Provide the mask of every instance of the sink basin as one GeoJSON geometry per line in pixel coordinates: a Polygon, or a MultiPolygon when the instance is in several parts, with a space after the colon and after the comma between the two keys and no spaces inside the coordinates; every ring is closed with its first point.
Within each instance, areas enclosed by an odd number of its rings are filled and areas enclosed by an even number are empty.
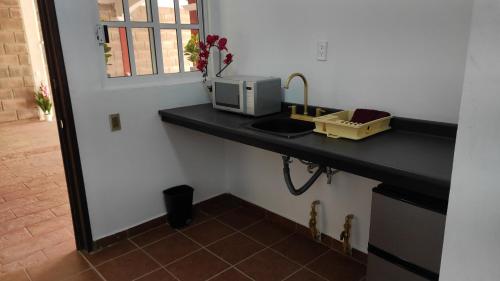
{"type": "Polygon", "coordinates": [[[313,132],[315,128],[315,124],[310,122],[292,119],[285,117],[276,117],[278,118],[267,119],[254,122],[249,127],[254,130],[279,136],[289,138],[293,138],[305,135],[313,132]]]}

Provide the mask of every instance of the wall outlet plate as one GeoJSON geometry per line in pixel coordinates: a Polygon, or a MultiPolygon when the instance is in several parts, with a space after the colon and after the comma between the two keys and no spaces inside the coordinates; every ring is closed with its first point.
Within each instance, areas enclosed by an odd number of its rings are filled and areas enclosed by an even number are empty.
{"type": "Polygon", "coordinates": [[[114,113],[116,114],[111,114],[109,115],[110,127],[112,132],[119,131],[122,129],[121,124],[120,114],[118,113],[114,113]]]}
{"type": "Polygon", "coordinates": [[[328,41],[318,41],[317,46],[317,60],[320,61],[327,61],[328,57],[328,41]]]}

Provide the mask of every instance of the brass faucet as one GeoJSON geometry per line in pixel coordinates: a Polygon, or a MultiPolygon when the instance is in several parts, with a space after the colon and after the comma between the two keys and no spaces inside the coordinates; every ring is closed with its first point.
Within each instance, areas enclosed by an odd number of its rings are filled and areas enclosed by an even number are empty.
{"type": "Polygon", "coordinates": [[[321,204],[319,200],[316,200],[312,202],[311,207],[310,215],[309,226],[311,233],[313,239],[318,242],[321,242],[321,232],[318,230],[317,225],[317,218],[318,214],[316,210],[316,207],[321,204]]]}
{"type": "Polygon", "coordinates": [[[288,78],[285,84],[285,89],[289,89],[290,83],[292,79],[296,77],[300,77],[303,81],[304,85],[304,111],[302,116],[297,115],[299,114],[293,114],[292,112],[292,118],[297,119],[299,119],[307,121],[312,121],[312,118],[306,118],[310,116],[308,116],[308,84],[307,80],[303,74],[299,73],[292,73],[288,78]],[[306,119],[310,119],[311,120],[306,120],[306,119]]]}
{"type": "Polygon", "coordinates": [[[343,241],[343,250],[344,254],[351,256],[352,254],[352,248],[350,242],[351,233],[352,221],[354,217],[352,214],[346,216],[344,226],[344,232],[343,230],[340,236],[340,240],[343,241]]]}

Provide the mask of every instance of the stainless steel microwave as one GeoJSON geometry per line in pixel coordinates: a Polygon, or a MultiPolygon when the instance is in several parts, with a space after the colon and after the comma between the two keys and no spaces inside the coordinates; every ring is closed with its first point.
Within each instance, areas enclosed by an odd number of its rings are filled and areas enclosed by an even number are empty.
{"type": "Polygon", "coordinates": [[[217,109],[229,111],[252,116],[261,116],[279,112],[281,111],[281,78],[249,76],[233,76],[231,77],[218,78],[213,81],[213,107],[217,109]]]}

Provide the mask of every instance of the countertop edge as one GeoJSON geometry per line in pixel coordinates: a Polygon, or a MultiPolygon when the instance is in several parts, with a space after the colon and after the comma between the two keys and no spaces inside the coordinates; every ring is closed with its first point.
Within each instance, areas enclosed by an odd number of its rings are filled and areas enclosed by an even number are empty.
{"type": "Polygon", "coordinates": [[[285,144],[278,141],[270,141],[252,134],[245,134],[244,132],[206,123],[180,116],[176,114],[170,113],[164,110],[159,111],[162,121],[185,127],[211,135],[271,151],[277,153],[284,154],[325,165],[329,165],[337,169],[364,177],[401,187],[414,192],[422,193],[422,187],[425,186],[425,194],[430,196],[447,200],[449,195],[450,182],[427,177],[388,167],[365,162],[356,159],[348,158],[338,155],[332,155],[326,156],[322,153],[316,152],[312,149],[307,149],[298,145],[290,147],[285,144]]]}

